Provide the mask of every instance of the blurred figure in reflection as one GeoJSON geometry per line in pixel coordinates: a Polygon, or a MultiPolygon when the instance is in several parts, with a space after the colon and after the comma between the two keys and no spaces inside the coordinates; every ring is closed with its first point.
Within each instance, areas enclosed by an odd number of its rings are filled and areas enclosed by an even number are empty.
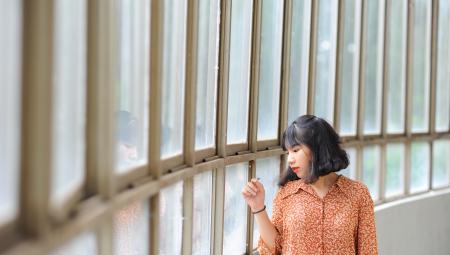
{"type": "Polygon", "coordinates": [[[139,125],[138,120],[130,112],[121,110],[121,111],[116,112],[116,139],[117,143],[116,148],[116,153],[117,165],[119,168],[123,168],[131,166],[135,164],[138,159],[139,153],[138,155],[139,125]]]}

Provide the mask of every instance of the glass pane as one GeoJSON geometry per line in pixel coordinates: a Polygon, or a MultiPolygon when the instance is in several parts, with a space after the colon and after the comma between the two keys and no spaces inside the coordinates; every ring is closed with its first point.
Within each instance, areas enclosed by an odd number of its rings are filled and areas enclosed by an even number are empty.
{"type": "Polygon", "coordinates": [[[416,192],[425,191],[428,189],[429,181],[430,151],[430,147],[428,142],[413,142],[411,145],[411,173],[410,192],[412,193],[416,192]]]}
{"type": "Polygon", "coordinates": [[[345,148],[345,150],[349,159],[349,164],[347,168],[340,171],[340,175],[341,174],[351,179],[356,180],[357,156],[357,152],[355,148],[345,148]]]}
{"type": "Polygon", "coordinates": [[[316,67],[314,109],[314,114],[327,120],[331,125],[333,122],[334,101],[335,81],[336,48],[337,26],[337,22],[338,0],[332,0],[326,1],[324,0],[319,0],[318,7],[318,23],[317,38],[316,67]]]}
{"type": "Polygon", "coordinates": [[[56,0],[55,5],[55,13],[54,62],[53,85],[54,89],[53,100],[54,105],[53,112],[53,155],[51,185],[51,204],[59,204],[69,194],[82,184],[85,174],[85,140],[86,118],[86,37],[86,1],[56,0]]]}
{"type": "Polygon", "coordinates": [[[448,186],[450,183],[450,140],[437,140],[433,142],[433,188],[443,187],[444,186],[448,186]]]}
{"type": "Polygon", "coordinates": [[[281,63],[283,22],[283,9],[284,1],[263,0],[262,3],[261,39],[260,52],[259,89],[258,124],[257,139],[262,140],[277,139],[278,135],[278,123],[280,96],[281,63]]]}
{"type": "Polygon", "coordinates": [[[382,88],[383,42],[384,1],[367,1],[367,25],[366,29],[367,33],[365,40],[363,40],[366,44],[365,58],[366,64],[364,72],[364,80],[365,84],[364,93],[364,134],[376,134],[380,133],[381,125],[381,96],[382,88]]]}
{"type": "Polygon", "coordinates": [[[160,202],[159,215],[160,219],[159,230],[159,236],[164,238],[159,238],[159,255],[172,255],[181,254],[182,236],[182,222],[183,224],[182,206],[183,182],[179,182],[160,191],[160,202]]]}
{"type": "Polygon", "coordinates": [[[10,220],[15,217],[18,212],[19,170],[20,118],[21,108],[20,99],[21,87],[21,54],[22,6],[21,1],[13,0],[2,1],[2,5],[0,9],[0,33],[2,36],[0,43],[0,114],[4,120],[0,126],[0,167],[0,201],[0,225],[4,222],[10,220]]]}
{"type": "Polygon", "coordinates": [[[340,125],[340,135],[345,136],[356,135],[357,113],[358,106],[359,64],[360,39],[361,13],[361,1],[344,1],[344,11],[345,15],[344,20],[344,43],[342,51],[342,67],[341,82],[342,86],[341,101],[341,110],[340,114],[341,118],[340,125]]]}
{"type": "Polygon", "coordinates": [[[249,92],[250,58],[250,54],[252,23],[252,1],[233,0],[231,14],[230,50],[228,92],[228,110],[227,133],[227,144],[245,143],[247,141],[248,123],[249,92]]]}
{"type": "Polygon", "coordinates": [[[149,0],[120,0],[118,9],[119,25],[118,51],[119,63],[118,81],[116,84],[116,152],[116,171],[121,172],[128,170],[132,167],[145,164],[147,161],[148,142],[149,76],[149,62],[150,4],[149,0]]]}
{"type": "Polygon", "coordinates": [[[148,202],[136,202],[115,213],[114,218],[114,253],[119,255],[124,254],[131,254],[135,255],[144,254],[149,254],[149,240],[150,226],[149,207],[148,202]]]}
{"type": "Polygon", "coordinates": [[[414,11],[413,52],[412,63],[413,67],[412,92],[412,132],[424,132],[428,131],[429,117],[429,100],[430,90],[429,86],[430,78],[430,53],[431,23],[431,1],[427,0],[413,0],[414,11]]]}
{"type": "Polygon", "coordinates": [[[387,112],[387,131],[390,133],[400,133],[404,132],[405,124],[405,120],[406,76],[406,52],[407,46],[406,42],[407,34],[407,0],[399,0],[397,1],[391,1],[391,13],[388,31],[389,35],[388,48],[388,59],[389,63],[387,90],[388,97],[387,112]]]}
{"type": "Polygon", "coordinates": [[[379,195],[379,176],[380,163],[379,165],[380,159],[380,149],[378,145],[364,147],[363,152],[363,163],[362,180],[367,186],[369,190],[374,201],[378,199],[379,195]]]}
{"type": "Polygon", "coordinates": [[[386,175],[385,184],[386,182],[385,191],[385,196],[388,197],[403,194],[404,188],[404,165],[405,149],[404,144],[397,143],[399,144],[388,144],[386,147],[386,175]]]}
{"type": "Polygon", "coordinates": [[[212,208],[212,196],[213,192],[212,187],[212,173],[213,172],[209,171],[204,173],[196,175],[194,178],[194,202],[193,223],[192,246],[192,254],[197,255],[206,255],[210,254],[211,250],[211,232],[212,224],[211,220],[212,208]]]}
{"type": "Polygon", "coordinates": [[[447,1],[439,1],[438,30],[437,60],[438,61],[436,66],[437,70],[436,91],[436,131],[448,131],[450,122],[449,117],[450,102],[449,98],[450,94],[450,1],[446,0],[447,1]]]}
{"type": "Polygon", "coordinates": [[[197,74],[197,101],[196,124],[196,143],[195,148],[198,149],[215,147],[216,117],[217,95],[218,61],[219,43],[220,5],[218,0],[208,1],[210,0],[199,0],[199,14],[198,19],[199,28],[197,56],[198,65],[197,74]]]}
{"type": "MultiPolygon", "coordinates": [[[[270,218],[272,217],[272,213],[273,201],[275,197],[276,193],[278,189],[278,185],[277,185],[280,174],[280,156],[268,158],[256,160],[256,177],[260,178],[260,182],[264,185],[265,191],[265,196],[266,210],[270,218]]],[[[255,222],[253,230],[253,247],[256,248],[259,236],[259,229],[257,224],[255,222]]]]}
{"type": "Polygon", "coordinates": [[[81,254],[86,255],[93,255],[98,254],[97,240],[96,236],[94,232],[87,232],[89,233],[84,233],[76,237],[72,240],[66,244],[51,253],[53,255],[77,255],[81,254]]]}
{"type": "Polygon", "coordinates": [[[223,254],[241,254],[245,253],[246,249],[247,207],[245,200],[242,199],[241,190],[245,186],[248,179],[248,162],[228,166],[226,167],[225,182],[224,224],[223,250],[223,254]]]}
{"type": "Polygon", "coordinates": [[[184,100],[185,90],[185,74],[186,44],[187,2],[184,0],[175,0],[173,1],[164,1],[164,38],[163,61],[162,90],[162,113],[161,118],[162,124],[161,129],[162,133],[161,142],[161,153],[162,159],[181,154],[183,146],[184,100]]]}
{"type": "Polygon", "coordinates": [[[307,109],[309,60],[310,34],[311,8],[311,0],[306,0],[302,1],[298,0],[293,0],[292,5],[291,44],[290,53],[289,89],[288,106],[288,119],[289,123],[293,122],[297,117],[306,113],[307,109]]]}

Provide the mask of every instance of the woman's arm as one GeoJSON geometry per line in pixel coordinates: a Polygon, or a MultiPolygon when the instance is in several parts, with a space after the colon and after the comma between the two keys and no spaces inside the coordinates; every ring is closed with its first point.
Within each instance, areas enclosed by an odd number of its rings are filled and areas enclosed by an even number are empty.
{"type": "Polygon", "coordinates": [[[369,190],[364,185],[362,200],[360,206],[358,218],[358,224],[357,247],[357,255],[363,255],[367,254],[370,255],[378,255],[377,246],[376,229],[375,225],[374,210],[374,204],[371,198],[369,190]]]}

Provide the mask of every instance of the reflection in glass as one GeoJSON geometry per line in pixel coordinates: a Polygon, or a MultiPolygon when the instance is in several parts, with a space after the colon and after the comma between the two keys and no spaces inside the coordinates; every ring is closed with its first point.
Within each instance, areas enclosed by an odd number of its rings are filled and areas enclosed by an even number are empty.
{"type": "Polygon", "coordinates": [[[150,4],[149,0],[119,0],[118,16],[119,22],[119,30],[118,37],[119,45],[118,50],[119,64],[118,81],[116,84],[116,111],[115,115],[116,127],[116,171],[123,172],[133,167],[147,163],[148,139],[149,77],[149,54],[150,4]]]}
{"type": "Polygon", "coordinates": [[[341,170],[339,174],[341,174],[351,179],[356,180],[356,176],[357,160],[357,153],[356,148],[345,148],[345,150],[349,159],[349,164],[347,168],[342,170],[341,170]]]}
{"type": "Polygon", "coordinates": [[[227,144],[245,143],[247,141],[248,123],[249,91],[250,65],[250,54],[252,23],[252,1],[233,0],[232,3],[231,17],[230,48],[228,94],[228,110],[227,133],[227,144]]]}
{"type": "MultiPolygon", "coordinates": [[[[260,182],[264,185],[265,193],[266,210],[270,218],[272,217],[273,203],[278,187],[277,183],[279,178],[280,172],[280,156],[275,157],[267,158],[256,160],[256,177],[260,178],[260,182]]],[[[253,247],[256,248],[258,239],[260,234],[259,235],[259,230],[258,225],[254,222],[253,235],[253,247]]]]}
{"type": "Polygon", "coordinates": [[[224,230],[223,237],[223,254],[243,254],[246,250],[246,244],[247,206],[245,202],[242,198],[241,191],[247,182],[248,168],[248,162],[237,164],[226,167],[225,180],[224,224],[223,225],[224,230]]]}
{"type": "Polygon", "coordinates": [[[86,1],[55,0],[54,47],[53,98],[53,154],[51,184],[51,204],[60,204],[64,198],[82,184],[85,174],[85,161],[86,99],[86,31],[86,1]]]}
{"type": "Polygon", "coordinates": [[[367,25],[366,29],[367,33],[364,42],[366,43],[365,60],[364,81],[365,85],[364,90],[364,134],[378,134],[381,130],[381,103],[382,81],[383,41],[384,4],[384,0],[379,1],[367,1],[367,25]]]}
{"type": "Polygon", "coordinates": [[[215,147],[216,117],[217,95],[218,59],[219,46],[220,4],[218,0],[208,1],[210,0],[199,0],[199,14],[198,19],[199,28],[197,56],[197,101],[196,124],[196,140],[195,149],[211,148],[215,147]]]}
{"type": "Polygon", "coordinates": [[[149,224],[150,221],[149,216],[149,207],[148,202],[140,203],[142,202],[135,202],[114,214],[114,253],[118,255],[127,254],[140,255],[149,254],[149,239],[150,241],[149,232],[150,229],[149,224]]]}
{"type": "Polygon", "coordinates": [[[433,142],[433,173],[432,171],[433,178],[432,185],[433,183],[433,188],[437,188],[447,186],[450,184],[450,140],[437,140],[433,142]]]}
{"type": "Polygon", "coordinates": [[[164,238],[159,238],[159,254],[164,255],[181,254],[182,238],[182,222],[183,224],[182,206],[183,182],[179,182],[163,189],[160,192],[160,202],[159,215],[160,219],[159,226],[159,236],[164,238]]]}
{"type": "Polygon", "coordinates": [[[430,58],[431,18],[431,1],[427,0],[413,0],[414,9],[413,50],[412,64],[413,68],[412,89],[412,132],[424,132],[428,131],[429,117],[429,101],[430,89],[429,85],[430,81],[430,58]]]}
{"type": "Polygon", "coordinates": [[[288,123],[291,123],[300,115],[306,114],[307,108],[309,62],[309,57],[311,14],[311,0],[294,0],[292,3],[291,43],[290,49],[289,82],[288,113],[288,123]]]}
{"type": "Polygon", "coordinates": [[[386,163],[385,192],[385,197],[389,197],[397,195],[403,194],[404,186],[404,161],[405,149],[404,144],[398,143],[393,144],[388,144],[386,147],[386,163]]]}
{"type": "Polygon", "coordinates": [[[425,191],[428,189],[429,180],[430,152],[430,146],[428,142],[413,142],[411,145],[411,170],[410,191],[411,193],[425,191]]]}
{"type": "Polygon", "coordinates": [[[314,114],[327,120],[331,124],[333,124],[334,98],[335,86],[335,74],[336,54],[337,20],[338,0],[333,0],[327,1],[323,0],[319,0],[318,7],[318,20],[317,37],[316,60],[315,94],[314,99],[314,114]]]}
{"type": "Polygon", "coordinates": [[[437,71],[436,88],[436,126],[435,130],[439,132],[449,130],[450,120],[449,110],[450,110],[450,34],[450,1],[446,0],[439,1],[438,28],[437,57],[437,63],[436,67],[437,71]]]}
{"type": "Polygon", "coordinates": [[[360,37],[361,15],[361,5],[362,1],[359,0],[355,1],[344,1],[344,11],[345,15],[344,20],[344,40],[342,52],[342,69],[341,80],[342,87],[341,100],[341,108],[340,135],[345,136],[356,135],[357,114],[359,75],[359,56],[360,46],[359,42],[360,37]]]}
{"type": "Polygon", "coordinates": [[[367,146],[363,148],[363,163],[362,180],[367,186],[369,190],[373,200],[376,201],[379,196],[378,191],[379,185],[380,153],[380,147],[377,145],[373,145],[371,146],[367,146]]]}
{"type": "Polygon", "coordinates": [[[175,0],[173,1],[163,1],[164,5],[164,19],[163,54],[162,94],[162,99],[161,130],[162,134],[161,139],[161,156],[163,159],[182,154],[183,142],[185,79],[186,41],[187,1],[183,0],[175,0]]]}
{"type": "Polygon", "coordinates": [[[257,140],[265,140],[276,139],[278,136],[278,122],[280,99],[281,59],[283,23],[283,9],[284,1],[262,1],[262,14],[260,56],[259,85],[258,118],[258,123],[257,140]]]}
{"type": "Polygon", "coordinates": [[[18,212],[19,170],[20,118],[21,106],[20,102],[21,66],[21,31],[22,25],[21,21],[22,5],[22,1],[12,0],[2,1],[2,6],[0,9],[0,34],[2,37],[0,41],[0,114],[3,120],[0,126],[0,221],[0,226],[4,222],[9,221],[15,217],[18,212]]]}
{"type": "Polygon", "coordinates": [[[192,254],[197,255],[209,255],[211,250],[211,231],[212,225],[211,221],[212,197],[213,190],[212,189],[212,172],[208,171],[197,175],[194,178],[194,202],[193,223],[192,246],[192,254]]]}
{"type": "Polygon", "coordinates": [[[387,133],[400,133],[404,132],[405,120],[406,76],[406,55],[407,45],[406,41],[407,35],[407,0],[399,0],[397,1],[391,1],[390,17],[390,21],[387,28],[389,41],[387,43],[386,47],[388,47],[388,79],[387,86],[388,94],[387,113],[387,133]]]}
{"type": "Polygon", "coordinates": [[[98,254],[97,240],[96,236],[94,232],[88,232],[80,235],[76,237],[72,240],[65,244],[61,247],[51,253],[51,255],[81,255],[79,254],[88,255],[94,255],[98,254]]]}

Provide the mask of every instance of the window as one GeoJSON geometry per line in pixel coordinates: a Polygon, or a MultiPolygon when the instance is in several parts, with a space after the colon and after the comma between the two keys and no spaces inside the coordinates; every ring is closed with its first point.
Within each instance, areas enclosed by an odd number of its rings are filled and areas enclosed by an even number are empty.
{"type": "Polygon", "coordinates": [[[386,146],[386,162],[385,191],[385,197],[389,197],[403,194],[404,188],[404,173],[405,151],[404,144],[398,143],[393,143],[386,146]]]}
{"type": "Polygon", "coordinates": [[[449,159],[450,151],[450,140],[437,140],[433,142],[433,177],[432,184],[433,188],[438,188],[448,186],[450,183],[450,157],[449,159]]]}
{"type": "Polygon", "coordinates": [[[341,82],[342,86],[341,101],[341,108],[340,135],[347,136],[356,135],[357,117],[358,102],[359,68],[360,37],[361,15],[361,1],[344,1],[344,40],[342,52],[342,69],[341,82]]]}
{"type": "Polygon", "coordinates": [[[278,132],[280,96],[281,63],[283,27],[284,1],[278,1],[264,0],[262,3],[262,15],[260,57],[259,84],[258,128],[257,135],[258,140],[278,139],[278,132]]]}
{"type": "Polygon", "coordinates": [[[413,69],[412,88],[412,132],[428,132],[429,118],[430,72],[430,55],[431,49],[430,45],[431,29],[431,1],[425,0],[413,0],[414,7],[413,50],[413,54],[412,65],[413,69]]]}
{"type": "Polygon", "coordinates": [[[336,0],[329,1],[319,0],[318,5],[318,19],[317,38],[316,61],[315,93],[314,100],[314,114],[327,120],[331,124],[333,124],[334,99],[335,83],[336,46],[337,32],[337,13],[338,1],[336,0]]]}
{"type": "Polygon", "coordinates": [[[288,123],[291,123],[300,115],[306,114],[307,108],[308,86],[309,58],[311,19],[311,1],[307,0],[303,1],[295,0],[292,3],[291,40],[290,45],[289,86],[288,109],[288,123]]]}
{"type": "Polygon", "coordinates": [[[79,255],[77,254],[93,255],[98,254],[97,240],[96,236],[94,232],[87,232],[75,237],[75,238],[53,252],[50,254],[55,255],[79,255]]]}
{"type": "Polygon", "coordinates": [[[450,123],[449,115],[450,103],[449,97],[450,95],[450,1],[439,1],[438,28],[437,64],[436,67],[437,71],[436,90],[436,125],[435,130],[439,132],[448,131],[450,123]]]}
{"type": "MultiPolygon", "coordinates": [[[[267,158],[256,160],[256,177],[260,178],[260,182],[264,185],[265,191],[265,196],[266,210],[270,218],[272,217],[273,203],[278,187],[277,185],[280,174],[280,156],[275,157],[267,158]]],[[[259,228],[255,222],[253,230],[253,247],[257,248],[257,244],[259,237],[259,228]]]]}
{"type": "Polygon", "coordinates": [[[21,21],[22,5],[21,1],[13,0],[2,1],[2,8],[0,8],[0,33],[2,36],[0,43],[0,114],[4,120],[0,126],[0,138],[1,142],[0,147],[0,179],[0,225],[15,218],[18,212],[19,196],[19,188],[20,131],[21,107],[20,103],[21,65],[21,41],[22,25],[21,21]]]}
{"type": "Polygon", "coordinates": [[[211,253],[211,240],[212,218],[211,219],[212,211],[212,198],[213,190],[212,183],[213,185],[212,172],[210,171],[196,175],[194,178],[194,202],[193,223],[192,246],[192,254],[197,255],[207,255],[211,253]]]}
{"type": "Polygon", "coordinates": [[[219,40],[220,4],[218,0],[211,1],[205,0],[199,0],[199,19],[198,23],[199,27],[199,33],[197,55],[198,60],[197,73],[197,101],[196,124],[196,149],[212,148],[215,147],[217,92],[218,64],[219,40]]]}
{"type": "Polygon", "coordinates": [[[424,191],[428,189],[429,180],[430,158],[430,146],[428,142],[415,141],[411,145],[411,171],[410,188],[410,192],[412,193],[424,191]]]}
{"type": "Polygon", "coordinates": [[[248,125],[249,93],[250,64],[252,21],[252,1],[232,0],[230,42],[228,94],[227,144],[247,143],[248,125]]]}
{"type": "Polygon", "coordinates": [[[54,39],[55,49],[54,60],[53,85],[54,90],[53,97],[54,108],[53,113],[53,151],[54,155],[52,164],[51,201],[54,205],[60,204],[65,197],[81,186],[85,176],[85,156],[86,102],[86,1],[77,1],[57,0],[55,4],[55,35],[54,39]]]}
{"type": "Polygon", "coordinates": [[[135,202],[115,213],[114,218],[114,253],[119,255],[124,254],[134,254],[138,255],[140,254],[144,255],[149,253],[149,243],[150,239],[149,234],[150,227],[149,224],[150,220],[149,213],[149,207],[148,202],[135,202]]]}
{"type": "Polygon", "coordinates": [[[363,163],[362,176],[362,180],[367,186],[374,201],[378,200],[379,196],[379,175],[380,163],[379,165],[380,159],[380,149],[379,145],[371,145],[363,148],[363,163]]]}
{"type": "Polygon", "coordinates": [[[389,40],[387,43],[386,47],[388,47],[388,65],[387,94],[388,98],[387,103],[387,133],[400,133],[404,132],[405,126],[405,109],[406,87],[406,54],[407,46],[406,42],[407,34],[407,0],[402,0],[400,1],[391,1],[390,17],[390,21],[388,25],[389,40]]]}
{"type": "Polygon", "coordinates": [[[148,155],[148,126],[149,122],[148,118],[149,100],[149,60],[150,4],[149,0],[119,0],[118,17],[119,21],[118,46],[119,68],[116,86],[116,110],[115,114],[116,128],[116,172],[124,172],[133,167],[146,164],[148,155]]]}
{"type": "Polygon", "coordinates": [[[184,114],[185,76],[186,44],[187,2],[183,0],[178,0],[174,1],[164,1],[164,10],[163,67],[162,82],[162,113],[161,118],[162,122],[161,129],[162,133],[161,138],[161,155],[163,159],[182,154],[183,147],[184,114]]]}
{"type": "Polygon", "coordinates": [[[366,44],[365,58],[364,81],[364,132],[366,134],[378,134],[381,130],[381,105],[382,79],[383,57],[383,45],[384,1],[367,1],[367,27],[365,28],[367,32],[366,37],[364,40],[366,44]]]}
{"type": "Polygon", "coordinates": [[[183,204],[182,198],[183,190],[183,182],[177,182],[177,183],[165,188],[160,191],[159,222],[159,236],[163,238],[159,238],[159,254],[163,255],[176,254],[181,254],[183,216],[182,212],[183,204]]]}
{"type": "Polygon", "coordinates": [[[245,253],[246,249],[247,209],[247,205],[243,199],[241,193],[242,187],[244,187],[248,179],[248,162],[232,165],[226,167],[225,178],[225,200],[224,204],[223,245],[223,254],[241,254],[245,253]]]}

